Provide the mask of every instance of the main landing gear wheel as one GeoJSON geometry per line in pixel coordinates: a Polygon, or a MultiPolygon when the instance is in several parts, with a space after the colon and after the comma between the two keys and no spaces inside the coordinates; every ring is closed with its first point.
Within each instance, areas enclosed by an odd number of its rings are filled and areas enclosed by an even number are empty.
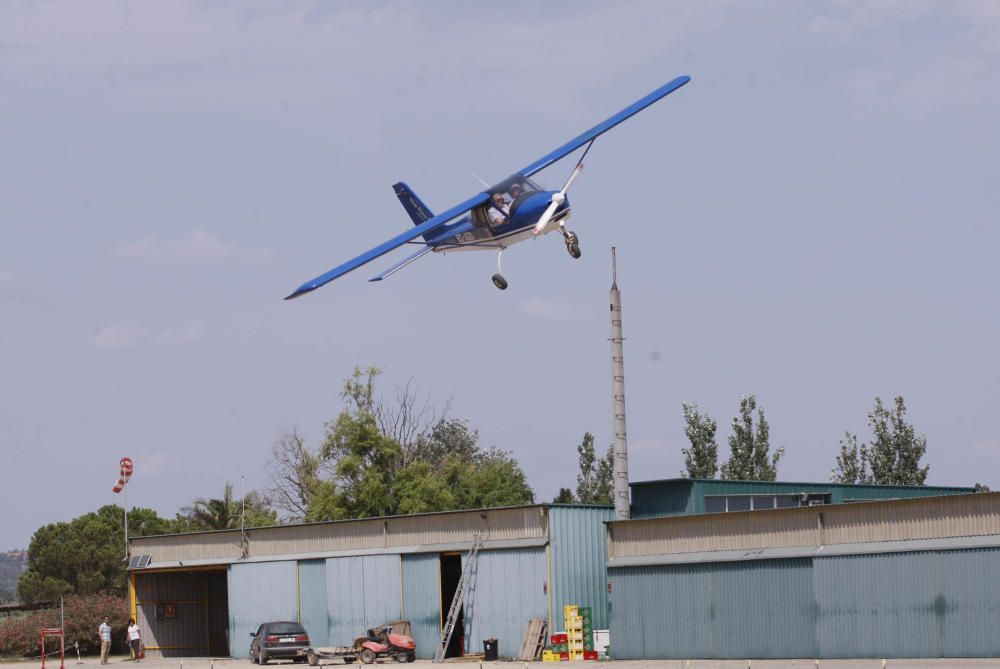
{"type": "Polygon", "coordinates": [[[566,247],[568,252],[572,258],[577,259],[581,258],[581,252],[577,235],[572,232],[567,232],[565,238],[566,247]]]}
{"type": "Polygon", "coordinates": [[[504,248],[500,248],[498,252],[497,261],[498,272],[492,276],[492,282],[499,290],[506,290],[508,283],[502,275],[502,268],[501,261],[504,248]]]}

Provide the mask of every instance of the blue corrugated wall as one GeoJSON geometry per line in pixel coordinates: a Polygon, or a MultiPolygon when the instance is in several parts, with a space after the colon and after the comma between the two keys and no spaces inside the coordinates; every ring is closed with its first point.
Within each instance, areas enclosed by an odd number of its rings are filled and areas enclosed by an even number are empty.
{"type": "Polygon", "coordinates": [[[632,567],[610,570],[612,613],[610,631],[611,653],[615,659],[687,658],[811,657],[814,645],[811,628],[812,598],[808,560],[754,561],[755,562],[632,567]]]}
{"type": "Polygon", "coordinates": [[[410,620],[417,649],[417,658],[433,658],[440,639],[442,620],[441,608],[440,557],[438,553],[406,555],[402,556],[403,582],[403,619],[410,620]]]}
{"type": "Polygon", "coordinates": [[[326,559],[326,576],[329,631],[328,639],[331,645],[349,645],[356,637],[364,634],[367,629],[401,618],[401,567],[400,556],[394,554],[336,558],[326,559]]]}
{"type": "Polygon", "coordinates": [[[613,508],[558,506],[551,506],[549,510],[550,544],[550,566],[552,613],[549,633],[564,630],[563,607],[567,605],[590,606],[593,612],[594,629],[607,629],[608,621],[607,609],[606,556],[606,539],[604,522],[612,520],[614,515],[613,508]]]}
{"type": "Polygon", "coordinates": [[[230,656],[235,657],[248,657],[250,641],[249,633],[256,631],[260,624],[271,621],[294,620],[298,619],[297,584],[297,565],[294,561],[233,564],[228,573],[230,648],[230,656]]]}
{"type": "Polygon", "coordinates": [[[326,563],[323,559],[299,561],[300,615],[300,621],[308,632],[313,646],[323,647],[329,645],[327,594],[326,579],[326,563]]]}
{"type": "Polygon", "coordinates": [[[529,621],[533,618],[547,619],[546,562],[544,547],[535,548],[492,550],[479,552],[478,567],[471,602],[467,601],[465,608],[466,652],[482,652],[484,639],[496,637],[500,656],[517,656],[529,621]]]}
{"type": "Polygon", "coordinates": [[[1000,549],[988,548],[971,550],[933,551],[732,562],[611,568],[611,653],[617,659],[713,658],[1000,657],[1000,549]]]}

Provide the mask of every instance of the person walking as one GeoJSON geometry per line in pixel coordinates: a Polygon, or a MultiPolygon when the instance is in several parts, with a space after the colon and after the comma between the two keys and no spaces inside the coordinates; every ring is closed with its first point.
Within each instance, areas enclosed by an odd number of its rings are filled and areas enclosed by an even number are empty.
{"type": "Polygon", "coordinates": [[[134,619],[129,618],[128,634],[129,644],[133,660],[137,662],[140,660],[140,655],[141,651],[140,646],[140,635],[139,628],[134,619]]]}
{"type": "Polygon", "coordinates": [[[108,664],[108,659],[111,643],[111,627],[109,623],[109,616],[104,616],[102,622],[99,626],[99,634],[101,645],[101,664],[103,665],[108,664]]]}

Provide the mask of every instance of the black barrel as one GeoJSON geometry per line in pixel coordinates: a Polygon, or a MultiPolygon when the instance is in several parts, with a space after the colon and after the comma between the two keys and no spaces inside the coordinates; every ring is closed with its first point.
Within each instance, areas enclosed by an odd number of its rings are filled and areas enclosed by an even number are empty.
{"type": "Polygon", "coordinates": [[[498,661],[498,642],[496,638],[491,638],[483,640],[484,654],[484,661],[498,661]]]}

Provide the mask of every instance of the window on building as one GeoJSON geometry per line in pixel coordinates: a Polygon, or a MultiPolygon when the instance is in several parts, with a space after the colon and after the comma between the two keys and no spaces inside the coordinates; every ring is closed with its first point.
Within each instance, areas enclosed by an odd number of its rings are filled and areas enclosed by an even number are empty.
{"type": "Polygon", "coordinates": [[[730,512],[756,510],[789,508],[830,504],[830,495],[826,493],[803,493],[801,494],[745,495],[705,495],[705,509],[706,513],[730,512]]]}
{"type": "Polygon", "coordinates": [[[705,496],[705,509],[706,513],[711,513],[726,512],[726,497],[722,496],[705,496]]]}

